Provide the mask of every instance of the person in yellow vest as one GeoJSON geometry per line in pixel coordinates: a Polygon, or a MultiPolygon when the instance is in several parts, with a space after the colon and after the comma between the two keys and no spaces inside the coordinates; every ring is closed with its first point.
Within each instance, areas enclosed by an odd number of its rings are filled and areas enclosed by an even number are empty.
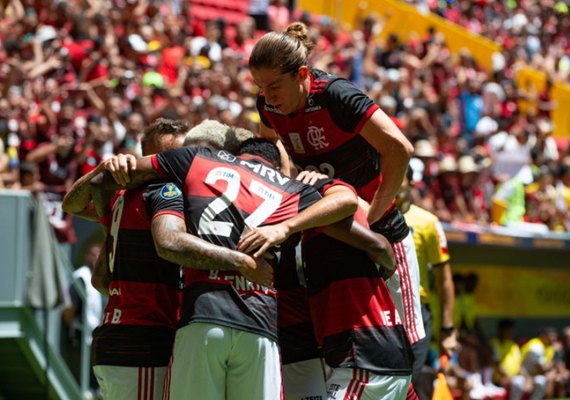
{"type": "Polygon", "coordinates": [[[435,373],[422,376],[422,369],[426,362],[431,339],[432,325],[431,312],[428,303],[429,287],[428,270],[433,269],[436,279],[436,287],[442,299],[442,322],[439,335],[441,349],[449,354],[453,351],[456,345],[456,334],[453,324],[454,289],[446,237],[438,217],[426,210],[412,204],[414,186],[412,169],[409,167],[397,198],[398,205],[412,231],[418,259],[420,274],[420,296],[422,304],[422,313],[426,337],[413,345],[415,358],[412,382],[420,399],[431,399],[433,390],[433,381],[435,377],[435,373]]]}
{"type": "Polygon", "coordinates": [[[521,351],[519,345],[512,340],[514,323],[511,319],[501,319],[498,325],[498,337],[491,339],[491,345],[493,349],[495,362],[493,379],[496,384],[506,388],[510,387],[512,380],[519,374],[521,365],[521,351]]]}
{"type": "Polygon", "coordinates": [[[522,363],[521,361],[520,375],[513,379],[511,389],[510,400],[520,400],[525,392],[530,394],[529,400],[538,400],[544,398],[545,393],[548,382],[546,375],[548,371],[552,369],[555,351],[553,345],[557,338],[557,332],[555,328],[548,327],[541,330],[538,337],[531,339],[522,346],[521,353],[522,363]]]}

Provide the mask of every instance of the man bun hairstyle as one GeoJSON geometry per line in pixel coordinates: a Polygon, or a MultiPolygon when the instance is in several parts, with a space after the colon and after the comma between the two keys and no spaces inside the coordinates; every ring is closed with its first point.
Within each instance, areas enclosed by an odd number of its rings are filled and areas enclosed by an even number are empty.
{"type": "Polygon", "coordinates": [[[250,56],[249,63],[249,68],[257,68],[277,69],[282,73],[289,73],[296,74],[299,68],[304,65],[308,65],[308,58],[315,45],[314,41],[310,38],[310,34],[306,25],[300,22],[294,22],[287,27],[286,31],[282,32],[270,32],[264,35],[255,45],[250,56]]]}

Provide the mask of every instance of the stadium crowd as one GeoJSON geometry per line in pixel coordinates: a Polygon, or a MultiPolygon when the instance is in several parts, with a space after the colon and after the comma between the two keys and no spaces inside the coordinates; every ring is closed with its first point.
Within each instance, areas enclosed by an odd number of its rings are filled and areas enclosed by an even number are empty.
{"type": "MultiPolygon", "coordinates": [[[[118,152],[142,156],[140,138],[145,127],[160,117],[186,120],[191,127],[208,118],[257,132],[260,119],[256,107],[256,89],[247,67],[252,47],[263,32],[256,29],[255,20],[249,17],[233,28],[222,20],[202,21],[192,19],[188,2],[114,1],[91,0],[87,1],[14,0],[2,4],[0,19],[0,187],[45,192],[50,219],[62,243],[73,243],[72,219],[61,211],[61,201],[73,182],[118,152]]],[[[325,17],[290,12],[282,1],[273,1],[268,10],[269,28],[282,31],[293,18],[307,23],[317,44],[310,63],[315,67],[351,80],[371,97],[413,143],[415,150],[411,165],[416,188],[414,202],[435,213],[443,221],[469,227],[526,223],[549,230],[570,231],[570,151],[552,138],[551,110],[556,106],[547,92],[537,93],[516,87],[513,74],[524,64],[546,72],[554,80],[568,81],[570,68],[570,20],[567,5],[561,1],[521,1],[494,2],[482,1],[414,1],[427,9],[501,43],[507,51],[495,58],[493,72],[479,67],[467,49],[456,55],[447,50],[444,38],[436,31],[404,42],[392,35],[385,44],[373,40],[379,24],[374,18],[365,18],[354,31],[347,31],[325,17]],[[537,107],[524,113],[519,110],[520,100],[536,100],[537,107]]],[[[488,359],[481,363],[468,360],[468,350],[460,364],[471,373],[451,371],[467,394],[475,386],[470,374],[493,364],[488,359]]],[[[554,386],[568,378],[554,354],[548,369],[562,372],[548,375],[550,395],[554,395],[554,386]]],[[[466,348],[477,348],[479,339],[475,333],[464,342],[466,348]]],[[[557,355],[563,354],[563,344],[555,340],[557,355]]],[[[552,343],[544,339],[545,349],[552,343]]]]}

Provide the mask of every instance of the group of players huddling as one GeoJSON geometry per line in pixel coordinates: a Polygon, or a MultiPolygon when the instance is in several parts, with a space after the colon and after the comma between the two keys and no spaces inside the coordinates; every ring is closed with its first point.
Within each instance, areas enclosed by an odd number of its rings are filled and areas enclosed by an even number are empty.
{"type": "Polygon", "coordinates": [[[268,32],[256,43],[249,61],[250,72],[260,91],[257,105],[261,120],[259,135],[208,120],[190,129],[185,122],[159,119],[145,129],[142,139],[143,159],[127,155],[115,155],[78,180],[64,199],[64,211],[100,221],[106,228],[107,240],[92,277],[94,286],[109,296],[102,321],[93,334],[92,365],[105,399],[198,399],[202,400],[353,399],[400,399],[416,397],[410,383],[414,359],[412,346],[425,336],[421,317],[418,268],[412,235],[394,201],[407,168],[412,146],[386,114],[350,82],[307,66],[312,45],[305,25],[295,22],[284,33],[268,32]]]}

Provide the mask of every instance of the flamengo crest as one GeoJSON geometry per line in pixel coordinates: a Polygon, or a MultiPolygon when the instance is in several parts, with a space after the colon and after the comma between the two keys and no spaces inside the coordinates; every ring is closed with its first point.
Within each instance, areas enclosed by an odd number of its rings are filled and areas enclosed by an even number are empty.
{"type": "Polygon", "coordinates": [[[315,148],[315,150],[321,150],[329,146],[329,143],[326,142],[326,138],[324,134],[324,128],[319,128],[315,126],[309,126],[307,134],[307,140],[309,144],[315,148]]]}

